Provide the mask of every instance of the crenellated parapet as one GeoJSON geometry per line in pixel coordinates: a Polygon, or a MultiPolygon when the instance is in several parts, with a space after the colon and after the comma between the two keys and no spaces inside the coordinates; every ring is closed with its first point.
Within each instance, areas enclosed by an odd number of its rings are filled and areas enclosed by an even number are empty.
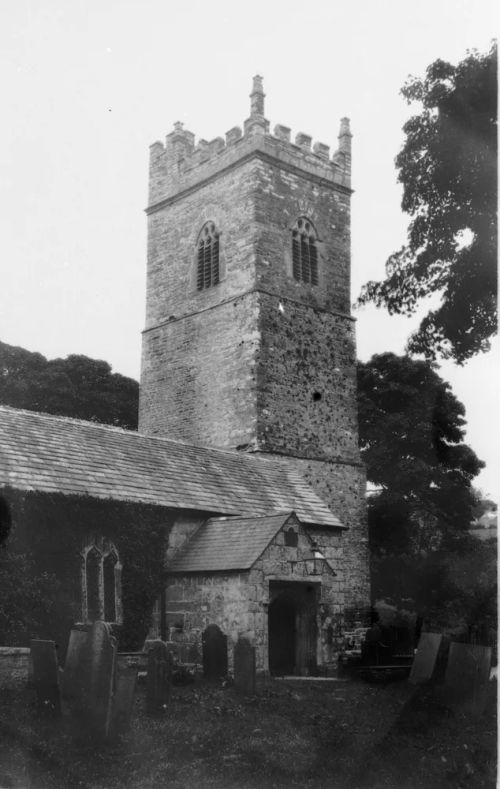
{"type": "Polygon", "coordinates": [[[236,126],[227,131],[224,137],[217,137],[210,141],[199,139],[196,144],[194,134],[183,127],[182,122],[175,122],[173,131],[166,136],[165,144],[158,141],[150,147],[150,173],[149,212],[154,211],[156,206],[217,175],[245,159],[254,156],[278,160],[281,167],[302,170],[310,176],[325,180],[350,191],[351,159],[351,135],[348,118],[342,118],[338,138],[338,148],[330,156],[330,147],[323,142],[313,141],[311,136],[299,131],[292,140],[292,133],[289,127],[277,123],[270,133],[270,124],[264,114],[264,97],[262,77],[256,76],[253,80],[249,118],[244,121],[243,128],[236,126]]]}

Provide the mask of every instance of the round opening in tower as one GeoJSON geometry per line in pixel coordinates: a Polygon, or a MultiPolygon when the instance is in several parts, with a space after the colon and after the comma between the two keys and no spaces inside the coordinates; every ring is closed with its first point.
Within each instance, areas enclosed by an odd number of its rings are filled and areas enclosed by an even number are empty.
{"type": "Polygon", "coordinates": [[[322,398],[322,393],[317,391],[315,391],[312,396],[313,401],[317,402],[321,400],[322,398]]]}

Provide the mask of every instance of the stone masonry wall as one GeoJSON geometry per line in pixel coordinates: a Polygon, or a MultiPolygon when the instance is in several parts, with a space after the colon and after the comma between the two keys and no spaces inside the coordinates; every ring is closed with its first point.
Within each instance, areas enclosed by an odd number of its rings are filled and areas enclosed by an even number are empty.
{"type": "Polygon", "coordinates": [[[228,446],[233,448],[254,443],[256,431],[256,356],[259,340],[257,317],[257,294],[251,293],[213,309],[166,324],[145,334],[144,339],[140,410],[140,430],[149,434],[158,434],[207,446],[228,446]]]}
{"type": "Polygon", "coordinates": [[[327,181],[316,182],[309,173],[298,170],[291,172],[283,168],[279,162],[257,161],[256,168],[258,176],[255,194],[255,219],[259,232],[257,247],[257,288],[312,307],[339,313],[347,317],[350,313],[350,191],[339,187],[327,181]],[[313,285],[297,281],[293,276],[292,253],[292,230],[297,219],[303,215],[312,222],[316,231],[316,245],[318,256],[318,285],[313,285]]]}
{"type": "Polygon", "coordinates": [[[252,442],[255,431],[255,382],[253,369],[257,337],[256,295],[252,291],[255,280],[255,247],[257,230],[253,221],[254,211],[253,191],[255,187],[254,166],[248,163],[239,170],[224,175],[182,200],[151,215],[149,230],[146,329],[143,336],[139,421],[140,432],[154,433],[215,446],[235,446],[252,442]],[[220,284],[199,292],[196,288],[196,245],[198,234],[207,220],[214,221],[220,233],[220,284]]]}
{"type": "MultiPolygon", "coordinates": [[[[328,462],[278,455],[272,455],[273,459],[300,473],[339,518],[346,529],[340,536],[342,550],[339,579],[342,587],[343,618],[348,615],[350,610],[368,610],[370,603],[370,580],[368,534],[365,493],[366,489],[366,473],[363,464],[328,462]]],[[[316,528],[309,527],[310,535],[321,544],[321,540],[315,536],[320,533],[316,528]]]]}
{"type": "Polygon", "coordinates": [[[356,452],[355,375],[354,329],[349,312],[349,192],[310,182],[307,173],[290,173],[277,166],[254,158],[149,215],[147,320],[143,343],[140,407],[140,431],[221,447],[248,445],[279,451],[303,452],[316,457],[349,456],[356,452]],[[298,282],[292,277],[291,226],[304,213],[316,223],[319,236],[319,285],[313,286],[298,282]],[[220,248],[221,283],[200,292],[196,288],[196,236],[206,220],[213,219],[221,233],[220,248]],[[254,371],[257,358],[259,362],[258,379],[254,371]],[[273,402],[273,413],[268,413],[268,403],[273,402]],[[308,427],[301,432],[304,417],[308,427]],[[320,396],[322,402],[310,398],[320,396]]]}
{"type": "Polygon", "coordinates": [[[346,462],[359,462],[354,327],[352,321],[343,317],[300,305],[293,301],[262,294],[260,300],[260,317],[261,341],[257,362],[258,406],[258,447],[265,451],[282,453],[315,459],[340,459],[346,462]]]}
{"type": "MultiPolygon", "coordinates": [[[[256,133],[251,122],[243,136],[233,128],[225,143],[220,139],[194,147],[194,136],[178,125],[167,139],[166,149],[158,142],[151,150],[146,326],[143,341],[139,428],[141,432],[161,434],[220,447],[253,446],[264,439],[264,448],[282,450],[282,442],[274,445],[266,422],[257,432],[256,411],[266,407],[257,401],[254,362],[262,341],[264,362],[267,344],[273,345],[271,312],[280,305],[274,303],[257,326],[257,312],[265,301],[255,299],[255,291],[290,300],[289,311],[299,315],[299,304],[319,310],[316,323],[321,324],[325,310],[335,311],[339,326],[345,320],[346,328],[336,331],[334,340],[344,364],[350,350],[352,330],[349,324],[349,158],[344,151],[330,162],[327,147],[319,143],[311,151],[311,138],[300,133],[293,145],[286,127],[276,127],[274,135],[256,133]],[[298,216],[307,215],[317,229],[319,284],[312,286],[297,282],[292,276],[291,229],[298,216]],[[220,233],[220,284],[200,291],[196,289],[196,241],[205,221],[212,220],[220,233]]],[[[294,356],[287,367],[287,388],[302,396],[303,379],[294,381],[289,377],[296,364],[307,364],[306,358],[294,356]]],[[[307,325],[297,329],[299,344],[309,339],[307,325]]],[[[270,361],[270,379],[275,379],[281,368],[270,361]]],[[[266,394],[274,398],[273,386],[268,380],[266,394]]],[[[315,361],[329,365],[333,355],[315,361]]],[[[287,348],[288,353],[302,352],[303,348],[287,348]]]]}
{"type": "Polygon", "coordinates": [[[344,542],[346,533],[339,529],[306,530],[300,526],[298,547],[286,547],[283,530],[276,537],[248,572],[174,575],[167,576],[166,607],[169,640],[185,647],[184,651],[187,655],[191,645],[201,654],[201,634],[208,624],[217,624],[228,637],[229,664],[231,669],[233,648],[240,634],[249,637],[256,647],[257,670],[268,671],[268,606],[270,602],[270,581],[291,581],[321,585],[317,617],[318,636],[317,651],[318,666],[335,665],[343,634],[343,614],[345,601],[344,542]],[[320,577],[307,575],[307,566],[300,561],[311,557],[311,542],[307,534],[318,542],[334,573],[327,571],[320,577]],[[298,563],[292,567],[291,561],[298,563]]]}
{"type": "Polygon", "coordinates": [[[285,169],[299,166],[319,181],[330,181],[346,189],[350,189],[350,132],[347,124],[343,122],[340,129],[339,148],[330,158],[329,146],[316,142],[311,150],[312,138],[302,133],[296,134],[295,143],[291,142],[290,128],[276,124],[273,134],[266,133],[263,128],[245,129],[245,135],[238,125],[226,133],[226,139],[217,137],[211,141],[200,139],[195,147],[195,134],[182,128],[182,124],[175,124],[174,131],[167,135],[165,146],[160,140],[150,145],[149,190],[149,208],[157,206],[181,192],[186,192],[202,182],[206,182],[222,171],[230,170],[243,159],[248,159],[256,150],[265,156],[279,159],[285,169]]]}
{"type": "Polygon", "coordinates": [[[258,231],[254,221],[254,193],[258,186],[258,172],[253,161],[241,163],[240,167],[227,173],[220,173],[218,177],[187,194],[178,197],[148,216],[148,252],[146,306],[146,330],[169,320],[205,310],[245,292],[253,286],[255,281],[255,245],[258,231]],[[220,284],[198,292],[196,285],[197,240],[204,223],[210,220],[214,222],[219,233],[220,284]]]}

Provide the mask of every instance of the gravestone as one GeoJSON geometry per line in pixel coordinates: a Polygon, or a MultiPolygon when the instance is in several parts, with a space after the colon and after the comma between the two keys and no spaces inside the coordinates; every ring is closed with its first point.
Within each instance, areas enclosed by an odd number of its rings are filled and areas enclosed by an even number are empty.
{"type": "Polygon", "coordinates": [[[203,670],[205,678],[209,680],[217,680],[226,677],[228,669],[227,646],[227,636],[225,636],[217,625],[213,624],[207,626],[202,635],[203,670]]]}
{"type": "Polygon", "coordinates": [[[115,639],[111,634],[109,625],[102,621],[95,621],[91,627],[85,649],[87,655],[89,670],[88,690],[84,699],[84,711],[92,732],[95,736],[103,738],[108,736],[111,719],[111,704],[114,685],[115,665],[117,648],[115,639]]]}
{"type": "Polygon", "coordinates": [[[413,662],[409,678],[409,682],[413,684],[419,684],[427,681],[431,679],[435,670],[438,655],[442,640],[442,635],[433,633],[421,633],[416,653],[413,662]]]}
{"type": "Polygon", "coordinates": [[[480,715],[484,710],[488,698],[489,688],[489,679],[492,647],[453,642],[450,646],[448,661],[445,677],[445,699],[450,707],[466,710],[475,715],[480,715]]]}
{"type": "Polygon", "coordinates": [[[30,642],[30,653],[32,662],[33,684],[36,691],[39,711],[46,715],[57,717],[61,712],[61,704],[59,682],[59,670],[55,642],[37,639],[30,642]]]}
{"type": "Polygon", "coordinates": [[[165,712],[169,701],[170,696],[172,665],[172,658],[165,642],[158,640],[153,640],[148,643],[148,661],[146,691],[146,703],[148,714],[160,714],[165,712]]]}
{"type": "Polygon", "coordinates": [[[240,637],[237,642],[234,649],[234,682],[235,688],[241,695],[255,695],[256,662],[256,655],[255,647],[251,645],[248,639],[240,637]]]}
{"type": "Polygon", "coordinates": [[[126,658],[122,658],[118,655],[116,660],[114,690],[111,703],[111,716],[109,731],[109,737],[114,738],[128,730],[131,718],[133,706],[135,689],[138,671],[137,665],[131,664],[131,661],[126,658]]]}
{"type": "Polygon", "coordinates": [[[88,629],[73,628],[70,632],[69,642],[61,682],[61,693],[64,706],[71,713],[83,712],[84,707],[84,699],[88,693],[89,673],[90,667],[87,653],[88,629]]]}

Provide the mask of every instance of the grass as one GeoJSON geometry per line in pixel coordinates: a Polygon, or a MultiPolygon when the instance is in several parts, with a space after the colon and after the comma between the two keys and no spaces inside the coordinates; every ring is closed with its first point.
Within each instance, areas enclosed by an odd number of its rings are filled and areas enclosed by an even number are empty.
{"type": "Polygon", "coordinates": [[[496,703],[493,690],[484,714],[478,718],[444,707],[433,687],[415,688],[405,680],[383,685],[352,681],[329,683],[271,680],[259,682],[255,697],[239,697],[231,686],[211,685],[200,680],[193,685],[174,688],[170,703],[163,716],[156,718],[146,716],[144,687],[138,687],[130,730],[115,743],[100,744],[88,740],[66,720],[48,722],[38,717],[32,690],[21,688],[0,691],[0,789],[157,789],[167,786],[171,789],[267,789],[273,787],[299,787],[303,789],[436,789],[448,786],[493,789],[496,785],[496,703]]]}

